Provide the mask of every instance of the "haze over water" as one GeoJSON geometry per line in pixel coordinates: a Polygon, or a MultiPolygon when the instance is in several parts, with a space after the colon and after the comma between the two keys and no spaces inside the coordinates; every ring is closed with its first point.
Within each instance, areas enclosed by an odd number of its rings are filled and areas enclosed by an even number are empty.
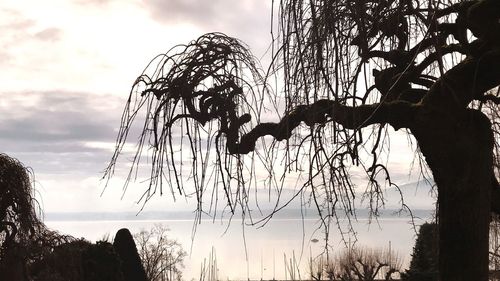
{"type": "MultiPolygon", "coordinates": [[[[244,226],[242,218],[234,215],[230,223],[228,218],[212,220],[206,216],[196,227],[196,232],[193,238],[193,224],[194,212],[144,212],[137,216],[133,213],[52,213],[46,214],[46,224],[51,228],[76,237],[82,237],[95,242],[108,235],[112,239],[118,229],[125,227],[136,233],[143,229],[148,230],[156,224],[161,224],[169,228],[169,238],[178,240],[189,254],[185,261],[186,268],[183,275],[185,280],[198,279],[202,263],[210,257],[210,252],[214,249],[216,254],[219,280],[235,280],[284,279],[290,275],[285,273],[285,258],[288,263],[295,259],[299,266],[302,279],[309,278],[308,264],[310,257],[314,258],[324,252],[324,231],[320,228],[317,216],[309,214],[302,218],[299,210],[281,211],[263,227],[244,226]]],[[[408,215],[395,216],[393,210],[385,210],[377,221],[369,221],[366,213],[361,210],[358,214],[358,219],[352,223],[357,236],[345,235],[346,242],[357,240],[357,245],[375,248],[390,248],[398,253],[403,260],[404,267],[408,265],[416,234],[415,229],[408,215]]],[[[329,237],[333,252],[337,253],[346,249],[337,225],[332,224],[329,237]]],[[[432,211],[426,210],[413,210],[415,218],[414,224],[418,226],[426,221],[431,221],[432,211]]],[[[341,221],[339,225],[346,229],[347,221],[341,221]]]]}

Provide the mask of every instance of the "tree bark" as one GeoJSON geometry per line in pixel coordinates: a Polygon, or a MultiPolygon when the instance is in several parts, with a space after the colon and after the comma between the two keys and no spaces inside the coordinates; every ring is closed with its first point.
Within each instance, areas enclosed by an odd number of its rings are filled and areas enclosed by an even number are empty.
{"type": "Polygon", "coordinates": [[[412,130],[417,139],[422,152],[433,174],[438,190],[439,258],[440,281],[469,281],[473,280],[488,281],[488,238],[489,232],[491,191],[493,168],[493,133],[488,118],[478,111],[472,110],[465,110],[457,117],[429,111],[421,115],[420,124],[412,130]]]}

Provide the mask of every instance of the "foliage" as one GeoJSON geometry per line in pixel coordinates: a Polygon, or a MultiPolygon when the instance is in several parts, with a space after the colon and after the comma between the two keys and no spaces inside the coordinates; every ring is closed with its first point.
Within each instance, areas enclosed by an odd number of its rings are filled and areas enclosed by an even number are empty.
{"type": "Polygon", "coordinates": [[[111,280],[119,281],[124,280],[122,269],[122,262],[111,243],[102,241],[98,241],[95,245],[93,245],[84,253],[83,257],[85,277],[84,280],[88,281],[111,280]]]}
{"type": "Polygon", "coordinates": [[[71,242],[59,245],[52,251],[33,263],[30,268],[30,274],[33,281],[64,281],[68,280],[79,281],[99,281],[103,280],[116,281],[124,281],[121,269],[121,261],[115,252],[112,245],[108,242],[100,241],[95,244],[82,240],[76,240],[71,242]]]}
{"type": "Polygon", "coordinates": [[[402,280],[415,281],[434,281],[438,280],[438,240],[437,223],[425,223],[420,226],[419,232],[413,249],[412,258],[409,269],[402,274],[402,280]]]}
{"type": "Polygon", "coordinates": [[[34,197],[33,176],[31,169],[25,166],[19,161],[4,154],[0,153],[0,275],[13,279],[28,278],[27,267],[32,263],[51,251],[59,245],[73,240],[72,237],[61,235],[56,232],[49,230],[43,223],[39,217],[40,210],[34,197]]]}
{"type": "Polygon", "coordinates": [[[182,270],[184,267],[183,261],[187,254],[176,240],[170,239],[166,236],[169,229],[161,225],[158,224],[149,230],[142,230],[134,235],[134,239],[137,245],[139,254],[147,276],[147,280],[152,281],[168,280],[173,281],[178,281],[182,279],[182,270]]]}
{"type": "Polygon", "coordinates": [[[41,232],[44,228],[43,224],[37,216],[37,203],[34,197],[34,191],[32,187],[32,172],[19,161],[4,154],[0,154],[0,247],[0,255],[2,255],[4,250],[10,244],[16,242],[23,244],[41,232]]]}

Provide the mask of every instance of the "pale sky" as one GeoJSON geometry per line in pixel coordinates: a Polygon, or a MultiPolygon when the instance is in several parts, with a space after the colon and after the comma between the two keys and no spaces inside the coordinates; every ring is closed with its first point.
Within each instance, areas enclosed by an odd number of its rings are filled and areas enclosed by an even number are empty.
{"type": "MultiPolygon", "coordinates": [[[[145,183],[134,183],[122,199],[120,177],[115,180],[101,196],[104,186],[100,180],[102,172],[110,160],[122,110],[133,82],[154,55],[165,52],[175,45],[188,42],[207,32],[219,31],[240,39],[249,45],[255,56],[262,57],[270,43],[271,1],[258,0],[167,0],[72,0],[31,1],[8,0],[0,2],[0,151],[18,159],[35,171],[37,195],[45,212],[80,211],[137,211],[140,207],[135,203],[145,183]]],[[[392,148],[396,156],[392,166],[395,177],[401,185],[409,181],[408,168],[413,157],[407,143],[403,141],[395,141],[392,148]]],[[[168,197],[154,199],[148,206],[150,210],[170,208],[173,204],[168,197]]],[[[178,209],[189,208],[181,199],[174,207],[178,209]]]]}
{"type": "MultiPolygon", "coordinates": [[[[220,31],[241,39],[251,46],[255,56],[263,55],[270,41],[270,1],[242,1],[146,0],[74,0],[28,1],[8,0],[0,3],[0,116],[0,150],[34,169],[38,194],[44,211],[135,211],[139,208],[135,203],[142,188],[130,188],[122,200],[119,179],[100,197],[104,185],[99,180],[111,156],[122,110],[133,82],[153,57],[168,50],[176,44],[184,44],[207,32],[220,31]]],[[[167,197],[159,200],[159,208],[171,203],[167,197]]],[[[151,202],[150,210],[155,204],[151,202]]]]}

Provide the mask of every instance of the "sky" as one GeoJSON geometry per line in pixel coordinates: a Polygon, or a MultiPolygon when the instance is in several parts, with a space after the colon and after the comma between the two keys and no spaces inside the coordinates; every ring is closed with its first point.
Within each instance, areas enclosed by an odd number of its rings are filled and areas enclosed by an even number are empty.
{"type": "MultiPolygon", "coordinates": [[[[44,212],[93,211],[137,211],[141,206],[136,203],[145,183],[134,183],[124,195],[119,177],[104,190],[104,184],[100,179],[112,155],[121,114],[133,82],[152,58],[178,44],[186,43],[207,32],[219,31],[240,39],[248,45],[256,57],[263,57],[270,43],[271,1],[191,0],[73,0],[29,1],[8,0],[0,2],[0,151],[18,159],[34,171],[37,197],[44,212]]],[[[396,156],[391,169],[401,184],[409,182],[408,169],[413,156],[403,136],[392,144],[396,156]]],[[[192,207],[181,199],[174,202],[167,196],[148,202],[147,210],[188,209],[192,207]]]]}
{"type": "MultiPolygon", "coordinates": [[[[183,0],[164,1],[156,0],[76,0],[26,1],[8,0],[0,2],[0,121],[0,151],[18,159],[34,170],[37,194],[42,207],[46,212],[65,211],[111,211],[138,210],[136,202],[141,190],[130,188],[122,199],[121,183],[109,186],[101,197],[104,186],[100,180],[103,171],[111,157],[122,111],[132,84],[150,60],[158,54],[165,52],[175,45],[186,43],[207,32],[221,31],[231,36],[237,37],[249,44],[256,55],[263,55],[269,43],[270,1],[205,1],[183,0]]],[[[159,200],[158,209],[171,201],[167,198],[159,200]]],[[[154,209],[154,202],[147,208],[154,209]]],[[[182,202],[177,203],[182,209],[182,202]]]]}

